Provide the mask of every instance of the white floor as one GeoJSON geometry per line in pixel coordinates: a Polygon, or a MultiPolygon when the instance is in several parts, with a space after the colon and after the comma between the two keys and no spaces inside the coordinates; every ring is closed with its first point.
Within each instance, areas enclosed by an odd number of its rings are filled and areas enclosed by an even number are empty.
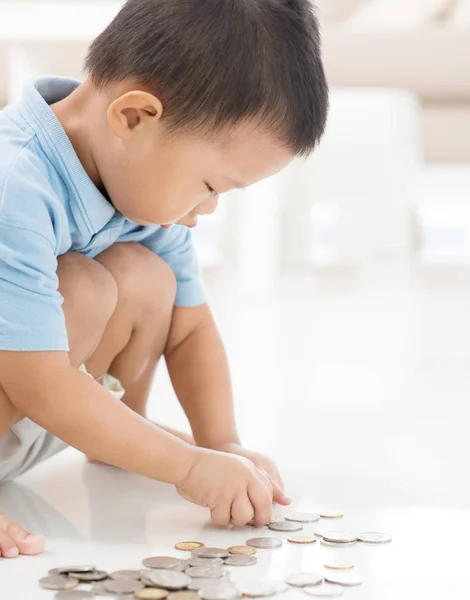
{"type": "MultiPolygon", "coordinates": [[[[240,429],[246,445],[272,454],[282,468],[288,492],[295,498],[295,508],[310,510],[322,505],[342,509],[347,515],[341,522],[321,523],[317,526],[384,531],[394,535],[393,544],[383,547],[358,546],[339,550],[321,546],[305,547],[287,545],[275,552],[259,551],[260,565],[232,572],[235,579],[277,579],[289,573],[322,569],[324,561],[333,557],[352,559],[365,582],[360,588],[346,589],[344,597],[368,600],[468,598],[468,540],[470,533],[469,421],[470,409],[470,277],[464,273],[425,273],[403,267],[385,266],[358,276],[342,274],[287,281],[274,301],[251,301],[231,295],[229,286],[211,285],[214,308],[225,338],[232,366],[240,429]]],[[[35,532],[47,535],[48,551],[42,557],[0,560],[0,590],[9,590],[8,599],[52,598],[54,594],[39,589],[36,581],[52,567],[70,563],[96,562],[102,569],[138,568],[142,558],[151,555],[181,555],[172,549],[175,542],[193,539],[220,546],[242,543],[253,534],[253,529],[217,530],[208,524],[206,511],[183,502],[169,487],[100,465],[89,464],[78,453],[69,450],[23,477],[19,482],[0,487],[0,508],[35,532]]],[[[175,426],[185,422],[161,370],[153,393],[152,416],[175,426]]]]}

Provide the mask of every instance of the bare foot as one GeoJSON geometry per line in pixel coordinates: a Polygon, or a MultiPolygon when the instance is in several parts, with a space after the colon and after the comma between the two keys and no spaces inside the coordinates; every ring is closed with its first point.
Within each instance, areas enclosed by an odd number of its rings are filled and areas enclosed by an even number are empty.
{"type": "Polygon", "coordinates": [[[19,554],[30,555],[34,555],[42,553],[45,547],[45,542],[43,537],[31,534],[5,516],[0,513],[0,556],[7,558],[16,558],[19,554]]]}

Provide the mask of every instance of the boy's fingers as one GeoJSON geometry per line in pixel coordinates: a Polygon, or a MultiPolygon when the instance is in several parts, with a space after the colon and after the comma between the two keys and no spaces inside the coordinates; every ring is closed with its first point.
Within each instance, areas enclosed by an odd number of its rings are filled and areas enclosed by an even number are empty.
{"type": "Polygon", "coordinates": [[[254,509],[246,493],[238,495],[235,499],[232,505],[231,514],[231,523],[236,526],[243,526],[247,524],[254,516],[254,509]]]}
{"type": "Polygon", "coordinates": [[[277,484],[274,485],[273,501],[278,504],[283,505],[289,505],[292,501],[292,499],[285,495],[282,490],[280,486],[277,484]]]}
{"type": "Polygon", "coordinates": [[[230,524],[231,518],[231,502],[224,502],[214,507],[216,508],[211,509],[211,517],[214,524],[220,526],[225,526],[230,524]]]}
{"type": "Polygon", "coordinates": [[[254,510],[254,519],[255,525],[266,525],[272,521],[272,495],[264,484],[259,480],[253,483],[252,483],[248,490],[249,498],[254,510]]]}

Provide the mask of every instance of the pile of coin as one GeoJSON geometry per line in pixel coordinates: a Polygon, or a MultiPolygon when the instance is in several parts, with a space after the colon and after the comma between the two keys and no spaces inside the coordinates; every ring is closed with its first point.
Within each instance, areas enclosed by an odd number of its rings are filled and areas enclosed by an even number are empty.
{"type": "MultiPolygon", "coordinates": [[[[299,573],[290,575],[284,582],[261,581],[257,580],[237,584],[231,581],[229,574],[223,570],[223,566],[246,567],[257,565],[257,549],[274,550],[282,547],[284,541],[277,537],[252,537],[243,545],[220,548],[206,547],[200,542],[181,542],[175,545],[176,550],[191,552],[190,558],[184,559],[168,556],[149,557],[143,560],[144,569],[115,571],[110,573],[96,569],[95,565],[68,566],[52,569],[39,583],[45,589],[57,591],[56,600],[81,600],[103,596],[118,598],[134,598],[142,600],[238,600],[243,596],[249,598],[260,598],[273,596],[290,588],[297,588],[314,597],[337,596],[342,594],[345,587],[359,585],[363,582],[362,578],[351,570],[355,566],[350,562],[333,561],[325,563],[326,573],[299,573]]],[[[344,547],[361,542],[371,544],[383,544],[391,542],[391,535],[380,533],[355,534],[344,530],[327,530],[313,535],[297,535],[286,538],[290,543],[303,544],[315,543],[319,537],[324,545],[344,547]]],[[[290,534],[304,529],[301,523],[315,523],[321,518],[321,514],[292,513],[284,520],[267,525],[271,530],[290,534]]],[[[339,511],[328,511],[326,518],[339,518],[344,515],[339,511]]]]}

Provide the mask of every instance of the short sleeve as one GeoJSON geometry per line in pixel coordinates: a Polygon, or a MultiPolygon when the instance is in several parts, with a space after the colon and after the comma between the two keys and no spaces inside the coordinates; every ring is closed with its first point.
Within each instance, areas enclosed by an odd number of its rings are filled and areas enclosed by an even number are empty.
{"type": "Polygon", "coordinates": [[[133,241],[141,243],[163,259],[172,269],[177,282],[177,291],[175,305],[181,307],[191,307],[206,303],[206,292],[201,277],[191,232],[187,227],[176,225],[168,230],[155,226],[142,227],[130,223],[118,241],[133,241]]]}
{"type": "Polygon", "coordinates": [[[67,333],[62,305],[63,299],[58,290],[57,261],[51,241],[39,233],[4,223],[0,220],[0,350],[19,351],[68,351],[67,333]]]}

